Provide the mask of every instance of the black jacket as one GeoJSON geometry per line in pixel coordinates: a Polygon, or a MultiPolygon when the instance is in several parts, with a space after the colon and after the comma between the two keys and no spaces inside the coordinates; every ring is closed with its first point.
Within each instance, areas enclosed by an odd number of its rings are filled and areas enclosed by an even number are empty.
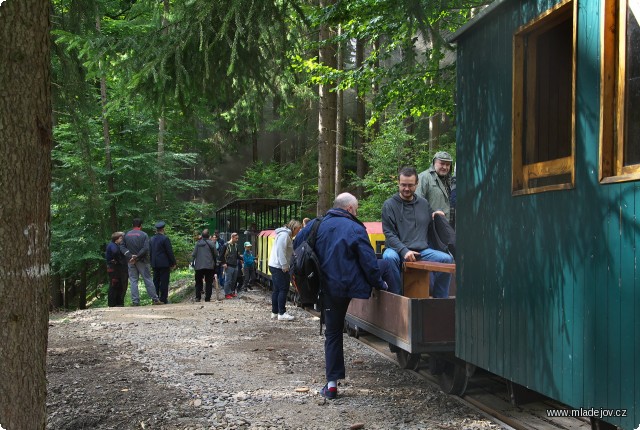
{"type": "Polygon", "coordinates": [[[151,238],[150,243],[151,266],[155,268],[168,268],[176,265],[176,261],[169,238],[163,234],[156,234],[151,238]]]}

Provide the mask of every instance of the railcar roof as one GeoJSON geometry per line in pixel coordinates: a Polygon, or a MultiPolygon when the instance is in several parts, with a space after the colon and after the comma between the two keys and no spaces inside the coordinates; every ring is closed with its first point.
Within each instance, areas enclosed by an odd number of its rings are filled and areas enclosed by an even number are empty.
{"type": "Polygon", "coordinates": [[[505,3],[506,3],[512,0],[497,0],[487,6],[483,9],[475,16],[471,20],[466,23],[455,32],[447,37],[446,36],[446,40],[451,43],[456,41],[460,36],[476,25],[496,9],[505,3]]]}
{"type": "Polygon", "coordinates": [[[295,204],[300,205],[302,202],[298,200],[266,198],[255,198],[251,199],[238,199],[234,200],[217,210],[216,215],[225,211],[241,209],[247,211],[255,213],[261,213],[269,211],[279,207],[284,207],[295,204]]]}

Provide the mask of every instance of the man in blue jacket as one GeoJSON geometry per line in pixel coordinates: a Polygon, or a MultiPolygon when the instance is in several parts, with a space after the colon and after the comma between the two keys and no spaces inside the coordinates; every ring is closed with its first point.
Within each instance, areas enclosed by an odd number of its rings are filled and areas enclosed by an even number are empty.
{"type": "Polygon", "coordinates": [[[150,239],[150,248],[151,266],[153,270],[153,281],[159,300],[166,304],[168,303],[168,292],[169,288],[170,272],[176,265],[176,260],[172,248],[171,241],[165,234],[165,228],[166,224],[163,220],[155,224],[156,234],[150,239]]]}
{"type": "MultiPolygon", "coordinates": [[[[352,298],[368,299],[371,295],[372,288],[399,291],[399,278],[387,277],[395,273],[387,261],[378,260],[372,247],[365,227],[357,218],[358,200],[350,193],[343,193],[336,197],[333,208],[328,211],[318,229],[315,247],[323,275],[323,307],[325,326],[325,359],[327,383],[319,393],[327,399],[335,399],[337,395],[337,380],[345,377],[343,341],[343,327],[347,309],[352,298]],[[389,280],[383,282],[383,276],[389,280]]],[[[294,250],[307,238],[313,225],[317,220],[313,220],[295,237],[294,250]]]]}

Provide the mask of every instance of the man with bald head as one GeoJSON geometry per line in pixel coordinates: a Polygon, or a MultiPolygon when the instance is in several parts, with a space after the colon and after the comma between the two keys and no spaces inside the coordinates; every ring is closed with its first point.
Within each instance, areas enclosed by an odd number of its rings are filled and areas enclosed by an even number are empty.
{"type": "MultiPolygon", "coordinates": [[[[333,208],[328,211],[317,231],[315,251],[318,257],[323,278],[322,286],[323,298],[322,308],[325,324],[325,358],[327,383],[320,391],[321,395],[328,399],[335,399],[337,395],[337,380],[345,377],[343,342],[343,327],[347,309],[352,298],[369,299],[373,288],[399,292],[400,279],[397,273],[387,261],[377,259],[367,234],[366,227],[357,218],[358,202],[354,195],[342,192],[335,200],[333,208]]],[[[312,220],[296,237],[294,244],[294,250],[307,238],[316,220],[312,220]]]]}

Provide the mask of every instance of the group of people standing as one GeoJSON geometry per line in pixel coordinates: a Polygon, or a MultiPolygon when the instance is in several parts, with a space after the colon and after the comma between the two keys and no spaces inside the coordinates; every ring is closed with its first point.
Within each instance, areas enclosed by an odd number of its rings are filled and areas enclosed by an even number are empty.
{"type": "Polygon", "coordinates": [[[142,219],[136,218],[130,231],[126,232],[114,232],[107,247],[105,256],[110,280],[108,295],[108,307],[123,306],[127,288],[127,282],[131,283],[131,298],[133,306],[139,306],[140,300],[138,285],[139,278],[142,277],[147,293],[152,300],[154,305],[160,305],[168,303],[168,295],[170,270],[176,266],[176,261],[170,240],[165,234],[166,222],[160,221],[155,224],[156,233],[151,239],[142,229],[142,219]],[[153,279],[150,273],[153,267],[153,279]]]}
{"type": "Polygon", "coordinates": [[[210,238],[209,229],[204,229],[198,241],[192,254],[196,285],[196,293],[195,300],[200,302],[203,289],[203,278],[204,282],[205,301],[210,301],[213,289],[213,282],[217,281],[224,286],[225,299],[231,299],[237,297],[237,293],[243,289],[252,289],[251,283],[256,280],[255,259],[252,250],[252,245],[249,241],[244,243],[244,249],[240,248],[238,233],[232,233],[230,240],[226,243],[220,239],[217,232],[210,238]],[[238,285],[241,278],[242,284],[238,285]],[[243,276],[239,276],[242,271],[243,276]]]}
{"type": "MultiPolygon", "coordinates": [[[[177,266],[170,239],[165,234],[166,222],[160,221],[155,224],[156,233],[151,239],[142,229],[142,219],[135,218],[132,229],[126,233],[119,231],[112,234],[111,241],[107,246],[105,255],[109,277],[108,306],[112,307],[123,306],[129,282],[131,286],[131,300],[133,306],[139,306],[140,300],[138,282],[141,277],[148,293],[154,305],[168,304],[169,283],[171,270],[177,266]]],[[[243,250],[238,243],[238,233],[232,233],[230,241],[225,243],[216,232],[211,236],[209,230],[205,229],[197,240],[192,255],[192,265],[195,270],[195,300],[200,301],[204,290],[205,301],[210,301],[212,294],[214,281],[219,281],[225,290],[225,298],[230,299],[236,297],[240,288],[252,289],[251,283],[256,280],[255,261],[250,242],[246,242],[243,250]],[[235,285],[239,279],[245,279],[242,286],[235,285]],[[244,270],[244,276],[239,276],[240,270],[244,270]]]]}

